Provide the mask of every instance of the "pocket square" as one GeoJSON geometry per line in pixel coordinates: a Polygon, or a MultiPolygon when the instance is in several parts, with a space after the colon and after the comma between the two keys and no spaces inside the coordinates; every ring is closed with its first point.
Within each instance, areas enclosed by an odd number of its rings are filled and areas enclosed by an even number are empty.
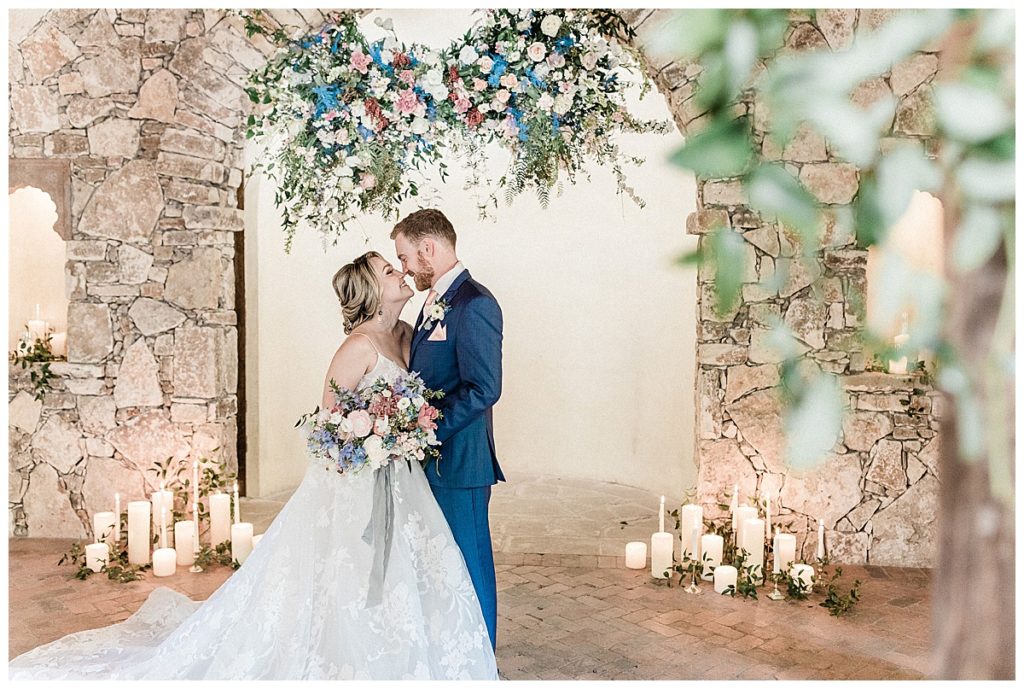
{"type": "Polygon", "coordinates": [[[428,341],[446,341],[446,327],[442,324],[439,323],[434,329],[428,337],[428,341]]]}

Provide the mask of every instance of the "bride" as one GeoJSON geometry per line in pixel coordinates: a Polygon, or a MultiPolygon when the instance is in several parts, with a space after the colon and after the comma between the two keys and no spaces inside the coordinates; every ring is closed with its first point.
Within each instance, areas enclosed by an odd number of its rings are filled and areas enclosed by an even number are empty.
{"type": "MultiPolygon", "coordinates": [[[[136,613],[123,622],[108,627],[75,633],[23,654],[9,663],[9,679],[497,679],[496,663],[481,609],[462,555],[418,463],[397,462],[392,484],[394,511],[393,538],[379,602],[370,592],[374,549],[361,538],[372,514],[374,480],[371,471],[340,475],[307,457],[310,462],[303,480],[244,564],[203,603],[164,587],[157,587],[136,613]]],[[[334,356],[326,376],[322,407],[333,403],[329,382],[357,390],[383,376],[392,377],[406,371],[413,328],[398,317],[413,293],[402,274],[375,252],[369,252],[339,270],[332,281],[343,310],[347,337],[334,356]]]]}

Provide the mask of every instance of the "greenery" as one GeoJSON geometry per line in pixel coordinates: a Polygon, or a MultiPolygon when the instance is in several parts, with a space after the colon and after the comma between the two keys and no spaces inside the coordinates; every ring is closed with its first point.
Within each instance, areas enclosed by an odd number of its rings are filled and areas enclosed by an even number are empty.
{"type": "Polygon", "coordinates": [[[139,580],[143,578],[142,572],[151,568],[151,564],[137,565],[128,562],[127,549],[120,549],[113,544],[109,544],[108,561],[98,572],[94,572],[86,563],[85,550],[81,542],[74,542],[69,551],[63,554],[57,564],[60,566],[66,563],[76,567],[74,577],[83,581],[95,573],[106,573],[108,579],[122,583],[127,583],[139,580]]]}
{"type": "Polygon", "coordinates": [[[25,370],[35,363],[43,364],[37,369],[34,365],[30,373],[30,378],[34,391],[34,398],[41,401],[47,391],[51,390],[50,382],[56,377],[50,368],[51,362],[64,360],[64,358],[56,356],[52,349],[52,334],[47,333],[45,338],[36,338],[31,345],[26,341],[21,341],[16,349],[10,353],[10,361],[25,370]]]}
{"type": "MultiPolygon", "coordinates": [[[[860,30],[849,49],[779,52],[790,26],[791,9],[697,9],[676,11],[660,38],[667,55],[700,65],[695,96],[701,123],[672,159],[702,180],[740,180],[752,210],[780,226],[798,248],[796,259],[809,267],[821,260],[829,218],[844,232],[853,233],[860,248],[877,247],[883,259],[876,316],[861,333],[865,347],[884,361],[896,353],[885,332],[903,311],[914,315],[906,350],[935,352],[935,380],[956,399],[958,455],[969,461],[990,453],[992,492],[1012,503],[1012,444],[1006,442],[1012,387],[1004,384],[1013,367],[1014,117],[1012,10],[928,10],[899,12],[873,32],[860,30]],[[923,49],[946,42],[960,64],[920,93],[929,99],[936,126],[925,147],[908,138],[903,146],[883,146],[880,140],[889,136],[897,103],[891,95],[862,110],[851,99],[851,91],[923,49]],[[963,364],[966,353],[948,339],[948,278],[963,276],[983,266],[1002,264],[1007,274],[988,361],[980,370],[963,364]],[[791,170],[764,155],[765,144],[782,151],[803,125],[825,137],[838,159],[854,164],[859,173],[859,190],[850,207],[822,206],[791,170]],[[953,274],[942,278],[918,270],[887,241],[889,229],[905,211],[915,190],[939,193],[954,230],[949,255],[953,274]]],[[[782,366],[786,398],[787,463],[795,467],[811,467],[828,455],[841,430],[843,392],[832,374],[806,367],[782,366]]],[[[739,301],[743,261],[736,258],[744,240],[737,230],[721,226],[702,239],[701,248],[685,261],[713,265],[717,308],[725,314],[739,301]]],[[[782,355],[794,360],[800,356],[790,333],[780,323],[773,337],[782,355]]],[[[814,21],[815,11],[797,10],[814,21]]]]}
{"type": "Polygon", "coordinates": [[[212,564],[217,564],[230,567],[237,570],[241,566],[237,559],[233,559],[231,555],[231,545],[230,541],[225,541],[220,543],[213,549],[205,545],[201,548],[195,559],[195,563],[204,570],[212,564]]]}
{"type": "Polygon", "coordinates": [[[819,603],[820,606],[829,609],[831,615],[839,617],[848,614],[860,600],[860,591],[861,583],[860,579],[855,579],[852,587],[845,594],[846,588],[839,584],[844,571],[838,565],[826,583],[825,599],[819,603]]]}

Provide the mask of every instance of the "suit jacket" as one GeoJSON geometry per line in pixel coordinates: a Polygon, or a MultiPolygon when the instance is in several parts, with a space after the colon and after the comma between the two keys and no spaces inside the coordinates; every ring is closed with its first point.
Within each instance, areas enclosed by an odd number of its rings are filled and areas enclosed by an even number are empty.
{"type": "Polygon", "coordinates": [[[440,298],[451,307],[440,323],[431,323],[429,328],[421,328],[423,320],[422,311],[417,319],[411,347],[410,369],[419,373],[428,388],[444,391],[445,397],[433,403],[443,412],[435,435],[442,444],[440,461],[431,458],[423,467],[430,484],[453,488],[491,486],[504,477],[497,460],[493,431],[492,408],[501,395],[502,314],[499,306],[491,292],[473,279],[468,270],[464,270],[440,298]],[[446,340],[431,340],[430,336],[440,325],[444,327],[446,340]]]}

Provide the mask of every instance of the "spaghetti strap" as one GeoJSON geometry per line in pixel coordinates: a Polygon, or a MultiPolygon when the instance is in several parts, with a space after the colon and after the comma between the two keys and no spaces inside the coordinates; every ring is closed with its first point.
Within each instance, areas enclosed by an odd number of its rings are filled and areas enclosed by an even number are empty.
{"type": "Polygon", "coordinates": [[[363,333],[350,333],[354,335],[359,335],[365,337],[370,343],[376,353],[380,356],[381,354],[371,338],[363,333]]]}

